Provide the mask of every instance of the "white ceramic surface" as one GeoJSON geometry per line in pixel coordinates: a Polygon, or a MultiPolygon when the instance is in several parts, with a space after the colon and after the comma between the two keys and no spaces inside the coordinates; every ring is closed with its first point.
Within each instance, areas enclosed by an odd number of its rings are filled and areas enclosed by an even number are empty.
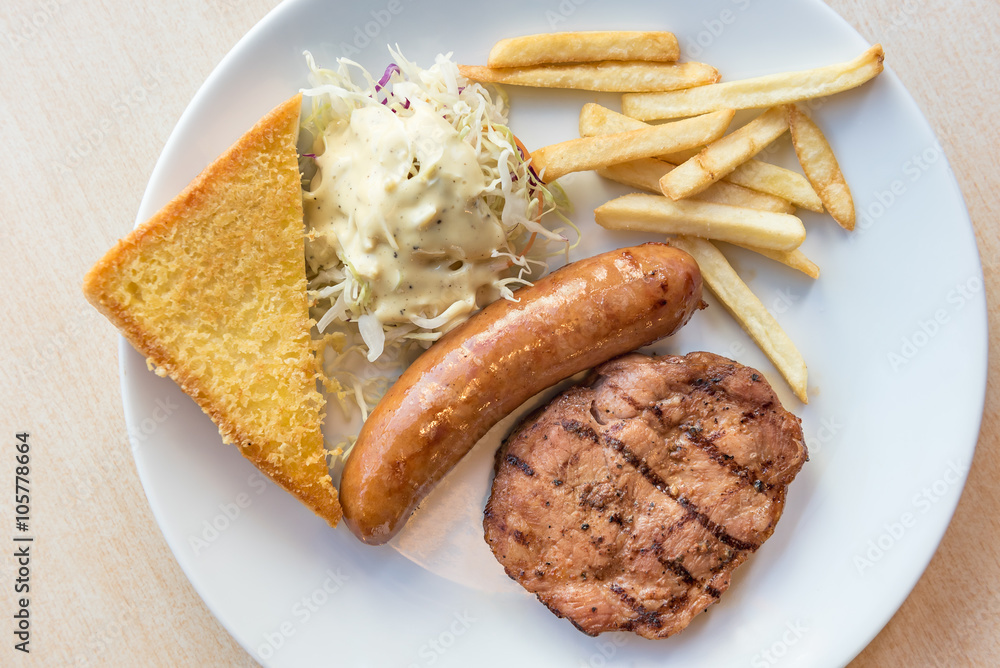
{"type": "MultiPolygon", "coordinates": [[[[153,511],[182,568],[215,615],[249,653],[266,665],[419,666],[835,666],[845,664],[874,636],[899,606],[927,565],[955,508],[976,443],[985,390],[986,322],[982,276],[971,226],[951,170],[922,114],[890,69],[875,82],[817,105],[813,115],[828,134],[855,194],[859,229],[845,234],[828,216],[801,212],[810,234],[802,249],[823,268],[817,282],[767,260],[727,247],[734,264],[800,347],[810,367],[810,405],[799,404],[762,354],[716,302],[657,350],[682,353],[704,348],[762,369],[788,407],[802,417],[811,458],[790,490],[784,515],[773,537],[737,574],[723,599],[676,638],[654,642],[619,633],[587,638],[507,580],[481,538],[480,512],[487,495],[493,451],[510,421],[494,430],[424,506],[391,548],[361,546],[344,527],[333,530],[264,478],[230,446],[224,446],[213,424],[173,383],[148,372],[141,357],[122,342],[121,369],[126,416],[139,472],[153,511]]],[[[322,65],[347,54],[375,72],[387,64],[386,43],[398,44],[408,58],[428,64],[437,52],[453,51],[458,62],[483,63],[492,43],[501,37],[554,30],[655,28],[676,31],[686,58],[710,61],[727,80],[851,59],[868,44],[821,2],[810,0],[615,3],[586,0],[489,4],[476,1],[355,3],[296,0],[282,4],[241,40],[208,79],[177,124],[154,171],[137,218],[144,221],[265,112],[306,84],[302,49],[310,49],[322,65]]],[[[511,88],[512,126],[529,148],[574,137],[581,104],[595,100],[616,107],[616,95],[511,88]]],[[[642,241],[646,237],[605,233],[593,225],[592,208],[625,190],[588,173],[564,178],[585,235],[575,257],[642,241]]],[[[786,140],[765,158],[792,167],[794,158],[786,140]]]]}

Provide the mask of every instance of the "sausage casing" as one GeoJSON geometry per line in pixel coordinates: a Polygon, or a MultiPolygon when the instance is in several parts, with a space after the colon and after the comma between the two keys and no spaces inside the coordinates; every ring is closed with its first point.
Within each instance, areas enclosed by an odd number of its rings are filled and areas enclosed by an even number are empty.
{"type": "Polygon", "coordinates": [[[368,417],[346,462],[339,491],[346,524],[364,543],[386,543],[402,526],[415,507],[491,427],[536,393],[574,374],[673,333],[701,306],[702,277],[692,256],[662,243],[650,243],[601,254],[572,263],[514,293],[518,301],[498,300],[444,336],[413,363],[393,385],[368,417]]]}

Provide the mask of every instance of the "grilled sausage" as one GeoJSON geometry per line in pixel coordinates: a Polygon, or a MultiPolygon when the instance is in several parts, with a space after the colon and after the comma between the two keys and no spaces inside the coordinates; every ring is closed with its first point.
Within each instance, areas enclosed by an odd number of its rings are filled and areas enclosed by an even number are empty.
{"type": "Polygon", "coordinates": [[[673,333],[701,306],[701,277],[697,264],[688,254],[660,242],[605,253],[569,264],[514,294],[519,301],[498,300],[440,339],[405,371],[368,417],[345,464],[340,490],[345,522],[365,544],[382,544],[392,537],[431,489],[496,423],[536,393],[576,373],[673,333]]]}

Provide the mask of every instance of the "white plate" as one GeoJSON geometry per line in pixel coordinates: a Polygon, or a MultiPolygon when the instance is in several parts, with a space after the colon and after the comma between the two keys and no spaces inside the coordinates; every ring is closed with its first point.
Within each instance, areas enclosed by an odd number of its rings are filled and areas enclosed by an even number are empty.
{"type": "MultiPolygon", "coordinates": [[[[121,369],[126,415],[139,471],[157,520],[178,561],[208,606],[247,651],[264,664],[294,666],[309,661],[348,666],[601,666],[842,665],[874,636],[906,597],[935,550],[959,497],[976,442],[985,391],[986,323],[982,276],[971,226],[953,175],[929,127],[897,78],[889,71],[864,88],[831,99],[816,110],[854,190],[859,213],[858,231],[849,236],[826,216],[802,213],[810,233],[803,250],[823,268],[818,282],[760,258],[732,252],[737,267],[799,345],[810,366],[811,404],[800,406],[760,352],[715,302],[660,349],[675,352],[705,349],[737,358],[766,372],[787,406],[801,415],[812,458],[791,487],[783,519],[769,542],[736,575],[730,592],[679,636],[654,643],[624,634],[586,637],[506,580],[481,538],[480,512],[488,491],[490,457],[503,430],[495,430],[426,505],[396,549],[361,546],[344,527],[334,530],[261,476],[232,447],[224,446],[210,420],[170,382],[148,372],[141,357],[123,343],[121,369]]],[[[490,45],[500,37],[553,30],[658,28],[676,31],[687,58],[711,62],[729,79],[829,64],[856,57],[868,44],[824,5],[813,0],[619,3],[575,1],[482,3],[465,0],[432,3],[392,0],[372,4],[299,0],[280,5],[234,47],[192,101],[164,149],[139,210],[140,222],[152,214],[265,112],[305,84],[304,48],[326,64],[347,53],[375,72],[386,65],[385,43],[399,44],[406,56],[426,65],[439,51],[453,51],[459,62],[484,63],[490,45]]],[[[574,137],[580,105],[593,99],[618,104],[613,95],[511,89],[513,127],[529,148],[574,137]]],[[[586,239],[577,256],[637,242],[640,238],[605,234],[592,224],[592,209],[621,190],[582,173],[564,179],[586,239]]],[[[788,145],[767,158],[792,163],[788,145]]]]}

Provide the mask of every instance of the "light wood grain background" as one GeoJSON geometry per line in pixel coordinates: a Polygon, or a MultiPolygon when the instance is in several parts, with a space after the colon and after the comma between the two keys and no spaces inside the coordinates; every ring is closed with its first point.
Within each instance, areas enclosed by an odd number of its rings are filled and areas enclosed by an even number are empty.
{"type": "MultiPolygon", "coordinates": [[[[34,530],[32,655],[13,653],[7,623],[0,623],[0,665],[256,665],[205,608],[169,552],[145,500],[127,444],[118,386],[117,335],[84,302],[78,290],[84,271],[131,226],[142,192],[166,138],[196,89],[232,45],[276,3],[272,0],[181,0],[151,4],[111,0],[5,0],[0,9],[0,251],[2,255],[2,434],[30,430],[33,444],[34,530]]],[[[895,617],[852,665],[861,666],[991,666],[1000,662],[1000,530],[1000,484],[998,362],[998,207],[1000,134],[997,130],[1000,16],[995,0],[964,0],[960,2],[831,0],[830,4],[871,42],[882,41],[894,68],[930,120],[953,167],[971,213],[984,266],[990,317],[990,377],[983,428],[967,487],[942,544],[926,573],[895,617]]],[[[0,560],[2,614],[11,609],[11,559],[0,560]]],[[[0,526],[11,526],[10,483],[1,484],[0,526]]]]}

